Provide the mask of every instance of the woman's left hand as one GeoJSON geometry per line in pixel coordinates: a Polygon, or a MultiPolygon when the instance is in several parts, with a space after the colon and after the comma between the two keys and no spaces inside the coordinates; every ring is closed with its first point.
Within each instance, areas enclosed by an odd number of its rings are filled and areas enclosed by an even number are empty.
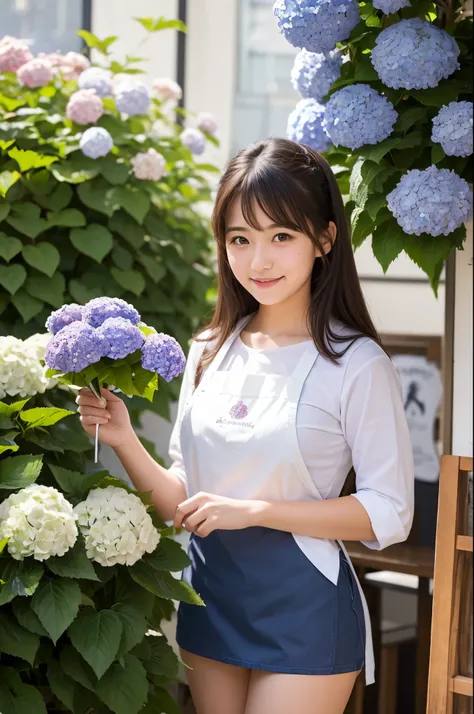
{"type": "Polygon", "coordinates": [[[180,504],[177,508],[174,519],[174,528],[184,527],[187,531],[195,533],[201,537],[205,537],[215,530],[238,530],[257,525],[256,518],[262,503],[258,501],[236,499],[205,493],[199,493],[180,504]]]}

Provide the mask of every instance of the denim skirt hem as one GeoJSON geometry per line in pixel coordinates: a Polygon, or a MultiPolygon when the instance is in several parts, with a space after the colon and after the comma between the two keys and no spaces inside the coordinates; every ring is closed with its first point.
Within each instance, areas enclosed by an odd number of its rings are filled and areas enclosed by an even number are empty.
{"type": "Polygon", "coordinates": [[[333,675],[360,671],[364,665],[364,660],[352,664],[335,666],[332,668],[296,668],[280,666],[268,665],[248,661],[244,661],[224,656],[217,656],[213,653],[209,653],[204,650],[196,651],[199,649],[194,646],[188,647],[182,642],[178,642],[178,646],[182,649],[192,654],[214,661],[247,669],[275,673],[302,675],[333,675]]]}

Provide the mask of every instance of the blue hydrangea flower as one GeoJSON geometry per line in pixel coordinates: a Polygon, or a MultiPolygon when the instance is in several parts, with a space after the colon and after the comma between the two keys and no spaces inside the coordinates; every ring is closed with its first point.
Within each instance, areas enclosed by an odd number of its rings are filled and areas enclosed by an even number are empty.
{"type": "Polygon", "coordinates": [[[82,317],[83,309],[81,305],[74,303],[64,305],[59,309],[52,312],[46,322],[46,328],[50,333],[54,335],[56,334],[65,327],[75,321],[81,321],[82,317]]]}
{"type": "Polygon", "coordinates": [[[136,80],[127,79],[118,84],[114,92],[116,109],[120,112],[130,116],[147,114],[151,101],[148,89],[143,83],[136,80]]]}
{"type": "Polygon", "coordinates": [[[121,359],[141,348],[145,339],[144,335],[139,328],[134,325],[128,320],[122,317],[112,317],[106,319],[97,329],[96,331],[102,347],[102,356],[114,359],[121,359]]]}
{"type": "Polygon", "coordinates": [[[47,367],[64,373],[79,372],[101,359],[101,343],[97,335],[97,331],[89,325],[83,322],[76,321],[67,325],[51,338],[46,348],[45,355],[45,363],[47,367]]]}
{"type": "Polygon", "coordinates": [[[433,119],[433,128],[431,137],[432,141],[440,143],[445,153],[450,156],[470,156],[473,152],[473,103],[466,101],[457,102],[453,101],[447,105],[443,106],[438,113],[433,119]]]}
{"type": "Polygon", "coordinates": [[[325,107],[317,102],[313,99],[302,99],[298,103],[292,113],[288,116],[287,135],[289,139],[298,143],[304,144],[319,152],[323,152],[329,149],[331,145],[331,141],[322,127],[322,122],[325,112],[325,107]]]}
{"type": "Polygon", "coordinates": [[[453,171],[446,169],[439,169],[433,165],[424,170],[413,169],[407,172],[401,179],[393,191],[388,194],[387,199],[388,207],[405,233],[418,235],[425,233],[433,236],[448,235],[470,218],[472,209],[472,196],[468,183],[453,171]]]}
{"type": "Polygon", "coordinates": [[[336,147],[341,145],[353,150],[367,144],[376,144],[388,137],[391,133],[398,116],[391,103],[374,89],[366,84],[355,84],[344,87],[333,94],[328,101],[322,125],[336,147]]]}
{"type": "Polygon", "coordinates": [[[111,73],[107,70],[97,67],[90,67],[81,73],[78,79],[78,84],[80,89],[94,89],[99,97],[106,97],[110,96],[112,92],[111,77],[111,73]]]}
{"type": "Polygon", "coordinates": [[[104,323],[108,318],[116,318],[121,317],[128,321],[133,325],[137,325],[141,319],[140,315],[136,309],[130,304],[120,298],[100,297],[91,300],[83,307],[83,320],[94,327],[98,327],[104,323]]]}
{"type": "Polygon", "coordinates": [[[113,147],[113,140],[110,134],[106,129],[99,127],[91,127],[82,134],[79,145],[83,154],[88,157],[94,159],[107,155],[113,147]]]}
{"type": "Polygon", "coordinates": [[[445,31],[431,23],[418,18],[414,18],[401,21],[386,28],[377,37],[376,44],[371,54],[371,61],[382,82],[390,88],[422,89],[436,87],[442,79],[449,77],[459,67],[458,58],[460,50],[454,38],[445,31]]]}
{"type": "Polygon", "coordinates": [[[190,149],[193,154],[198,155],[202,154],[205,149],[205,138],[201,131],[191,128],[186,128],[180,135],[180,139],[183,145],[190,149]]]}
{"type": "Polygon", "coordinates": [[[291,74],[291,80],[294,87],[303,98],[313,98],[319,103],[328,92],[331,86],[340,76],[342,64],[342,55],[339,50],[334,50],[326,54],[322,54],[309,52],[304,48],[296,55],[291,74]]]}
{"type": "Polygon", "coordinates": [[[355,0],[276,0],[273,10],[278,22],[280,30],[290,44],[299,48],[304,48],[311,52],[320,53],[325,53],[335,49],[337,43],[347,40],[352,30],[360,21],[359,3],[355,0]]]}
{"type": "Polygon", "coordinates": [[[373,4],[374,8],[381,10],[385,14],[392,14],[397,12],[402,8],[410,6],[410,0],[373,0],[373,4]]]}
{"type": "Polygon", "coordinates": [[[146,339],[142,349],[142,367],[156,373],[168,382],[181,374],[185,367],[186,360],[183,352],[178,342],[172,337],[163,333],[157,333],[148,336],[146,339]]]}

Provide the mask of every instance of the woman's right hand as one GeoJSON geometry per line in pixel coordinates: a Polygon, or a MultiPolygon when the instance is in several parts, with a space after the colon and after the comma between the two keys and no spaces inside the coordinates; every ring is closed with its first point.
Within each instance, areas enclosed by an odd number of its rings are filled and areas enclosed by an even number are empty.
{"type": "Polygon", "coordinates": [[[101,388],[102,400],[97,399],[89,389],[81,389],[76,400],[81,423],[85,431],[91,436],[95,437],[96,424],[100,424],[99,433],[99,441],[115,448],[127,442],[134,434],[127,408],[124,402],[107,389],[101,388]]]}

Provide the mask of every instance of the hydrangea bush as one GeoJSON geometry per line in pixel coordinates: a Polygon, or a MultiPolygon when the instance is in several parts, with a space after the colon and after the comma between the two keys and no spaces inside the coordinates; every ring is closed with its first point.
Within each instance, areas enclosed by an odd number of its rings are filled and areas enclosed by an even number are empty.
{"type": "Polygon", "coordinates": [[[384,271],[403,250],[426,273],[435,292],[447,257],[454,248],[462,249],[466,231],[465,224],[472,214],[472,17],[463,11],[464,2],[435,3],[428,0],[370,0],[353,4],[345,0],[276,0],[274,10],[280,30],[289,42],[301,49],[295,59],[291,79],[302,98],[288,119],[288,138],[307,144],[322,152],[333,167],[343,195],[355,249],[370,236],[374,254],[384,271]],[[339,67],[335,65],[333,52],[337,52],[339,67]]]}
{"type": "MultiPolygon", "coordinates": [[[[173,530],[160,521],[151,505],[150,495],[134,491],[106,471],[87,468],[90,443],[72,411],[45,404],[45,397],[34,396],[18,401],[0,402],[0,709],[3,714],[48,714],[52,712],[71,712],[75,714],[175,714],[178,710],[166,687],[177,677],[179,661],[160,630],[160,622],[171,617],[176,599],[200,606],[202,602],[193,590],[172,575],[190,563],[177,541],[172,540],[173,530]]],[[[63,393],[55,387],[46,393],[56,403],[63,393]]]]}

